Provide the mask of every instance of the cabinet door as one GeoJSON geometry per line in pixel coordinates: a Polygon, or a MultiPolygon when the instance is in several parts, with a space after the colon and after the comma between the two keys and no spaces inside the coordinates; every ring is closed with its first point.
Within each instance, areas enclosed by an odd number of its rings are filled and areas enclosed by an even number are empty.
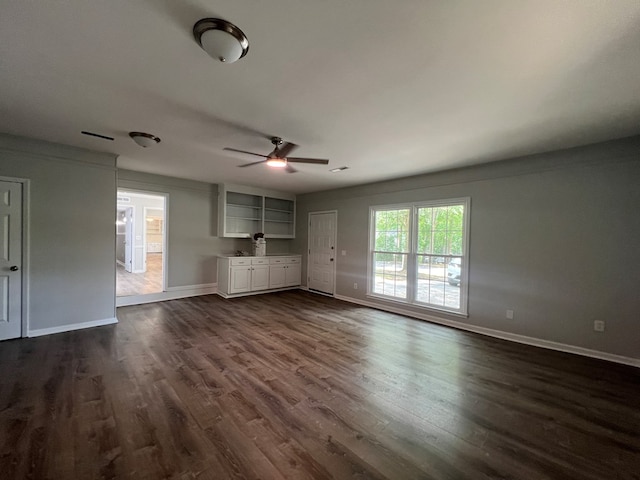
{"type": "Polygon", "coordinates": [[[253,265],[251,273],[251,289],[252,291],[268,289],[269,287],[269,265],[253,265]]]}
{"type": "Polygon", "coordinates": [[[285,275],[285,282],[286,286],[296,286],[301,284],[301,264],[289,264],[285,270],[286,274],[285,275]]]}
{"type": "Polygon", "coordinates": [[[270,265],[269,270],[269,288],[281,288],[285,286],[285,265],[279,264],[277,265],[270,265]]]}
{"type": "Polygon", "coordinates": [[[251,290],[251,266],[231,266],[229,272],[229,294],[248,292],[251,290]]]}

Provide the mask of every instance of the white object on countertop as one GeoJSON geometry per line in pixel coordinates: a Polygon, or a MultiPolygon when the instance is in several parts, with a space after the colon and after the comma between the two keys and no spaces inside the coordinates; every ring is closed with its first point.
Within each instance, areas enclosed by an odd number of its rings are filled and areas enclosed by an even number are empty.
{"type": "Polygon", "coordinates": [[[255,240],[253,244],[254,256],[259,257],[267,256],[266,255],[266,240],[263,238],[257,238],[259,239],[255,240]]]}

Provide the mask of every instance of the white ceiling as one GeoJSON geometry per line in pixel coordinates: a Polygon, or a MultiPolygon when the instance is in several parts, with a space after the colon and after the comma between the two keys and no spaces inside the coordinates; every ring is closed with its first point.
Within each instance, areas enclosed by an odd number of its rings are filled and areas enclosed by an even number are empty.
{"type": "Polygon", "coordinates": [[[636,0],[234,0],[216,1],[194,0],[0,0],[0,131],[119,154],[118,167],[217,183],[226,182],[253,185],[299,193],[417,174],[640,134],[640,1],[636,0]],[[203,17],[221,17],[238,25],[250,39],[249,54],[235,64],[225,65],[212,60],[194,41],[191,27],[203,17]],[[301,145],[292,155],[330,158],[330,166],[296,165],[300,172],[292,174],[266,167],[236,168],[258,158],[222,151],[225,146],[268,154],[270,134],[301,145]],[[126,134],[135,129],[160,136],[163,142],[151,149],[141,149],[126,134]],[[115,137],[114,143],[79,134],[82,129],[115,137]],[[347,165],[349,170],[332,174],[327,169],[347,165]]]}

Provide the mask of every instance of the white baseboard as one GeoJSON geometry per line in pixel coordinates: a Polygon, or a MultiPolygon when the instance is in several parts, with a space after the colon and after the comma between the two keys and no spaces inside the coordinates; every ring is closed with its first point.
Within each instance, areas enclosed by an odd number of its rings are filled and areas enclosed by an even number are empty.
{"type": "Polygon", "coordinates": [[[240,298],[242,297],[253,296],[263,294],[273,293],[292,290],[296,290],[302,288],[299,286],[293,286],[291,287],[287,287],[272,289],[257,290],[248,292],[229,294],[219,291],[216,292],[218,295],[226,299],[240,298]]]}
{"type": "Polygon", "coordinates": [[[116,297],[116,307],[144,304],[190,297],[202,295],[213,294],[217,293],[217,283],[208,284],[174,287],[169,287],[163,292],[141,295],[116,297]]]}
{"type": "Polygon", "coordinates": [[[492,337],[543,348],[575,354],[609,361],[632,366],[640,368],[640,359],[613,354],[557,342],[502,331],[468,324],[431,315],[412,311],[401,308],[340,295],[335,295],[336,299],[394,313],[435,323],[492,337]]]}
{"type": "Polygon", "coordinates": [[[90,328],[118,323],[117,317],[109,318],[73,324],[63,325],[54,327],[39,329],[29,330],[27,336],[30,337],[35,337],[72,331],[82,329],[90,328]]]}

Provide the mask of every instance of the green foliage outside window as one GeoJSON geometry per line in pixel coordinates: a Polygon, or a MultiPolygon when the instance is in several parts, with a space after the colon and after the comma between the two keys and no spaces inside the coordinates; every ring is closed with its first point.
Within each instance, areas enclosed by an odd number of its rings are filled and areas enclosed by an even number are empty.
{"type": "Polygon", "coordinates": [[[463,247],[463,221],[464,207],[461,205],[450,205],[452,206],[418,208],[418,221],[417,252],[425,254],[461,255],[463,247]]]}
{"type": "Polygon", "coordinates": [[[384,254],[379,257],[379,260],[390,261],[394,258],[391,252],[395,253],[407,253],[409,250],[409,227],[410,209],[401,209],[399,210],[393,210],[377,211],[375,214],[375,250],[379,252],[390,252],[388,255],[384,254]]]}

